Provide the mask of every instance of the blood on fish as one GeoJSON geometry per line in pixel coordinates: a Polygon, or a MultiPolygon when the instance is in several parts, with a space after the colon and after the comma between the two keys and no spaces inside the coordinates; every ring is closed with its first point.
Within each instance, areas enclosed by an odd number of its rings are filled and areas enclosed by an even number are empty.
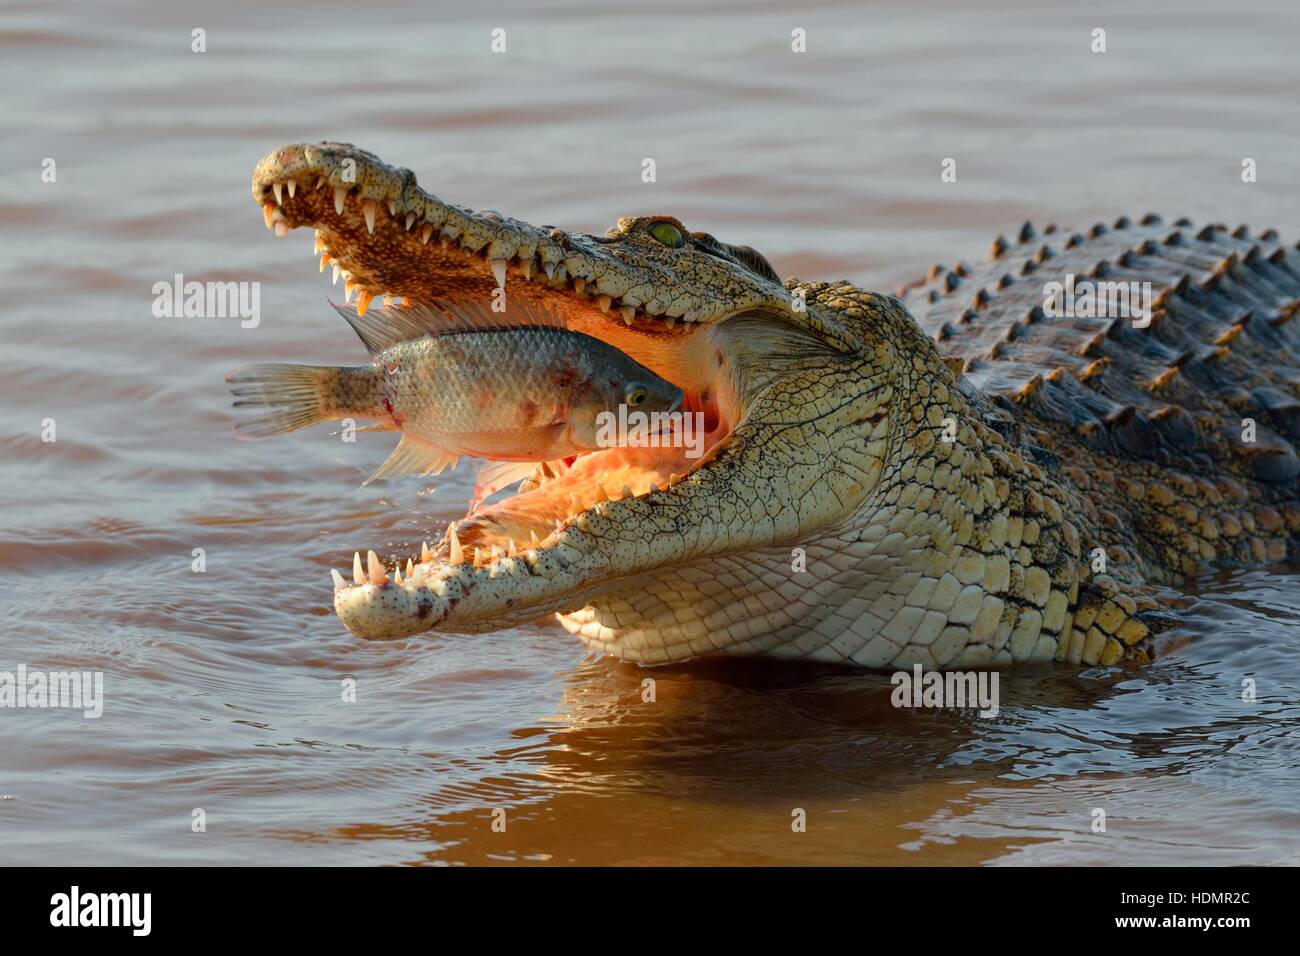
{"type": "Polygon", "coordinates": [[[572,365],[566,365],[559,368],[553,368],[549,377],[552,384],[562,391],[567,391],[577,382],[579,374],[576,368],[572,365]]]}
{"type": "Polygon", "coordinates": [[[401,416],[396,410],[389,396],[385,395],[382,398],[382,404],[389,417],[399,429],[402,427],[403,421],[401,416]]]}

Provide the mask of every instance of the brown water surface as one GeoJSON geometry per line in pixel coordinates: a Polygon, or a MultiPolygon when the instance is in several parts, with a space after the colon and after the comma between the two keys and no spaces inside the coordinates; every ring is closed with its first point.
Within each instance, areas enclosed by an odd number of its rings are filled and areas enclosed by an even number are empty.
{"type": "Polygon", "coordinates": [[[98,721],[67,711],[0,710],[0,862],[129,863],[1247,863],[1299,862],[1300,570],[1293,568],[1209,576],[1187,590],[1189,637],[1147,671],[1051,669],[1005,676],[999,717],[893,710],[885,677],[721,663],[656,671],[657,703],[641,704],[641,669],[595,659],[549,622],[489,635],[368,644],[349,636],[330,612],[329,566],[345,567],[355,547],[406,552],[462,513],[472,474],[358,487],[393,444],[375,433],[346,446],[321,429],[265,444],[235,443],[224,372],[247,361],[359,362],[361,347],[326,305],[308,231],[278,241],[264,229],[247,187],[254,161],[281,143],[339,138],[416,169],[424,186],[450,201],[596,233],[622,215],[663,212],[769,255],[779,272],[890,289],[936,262],[981,256],[992,238],[1030,218],[1076,225],[1149,211],[1300,232],[1297,26],[1292,3],[1202,0],[1176,5],[749,3],[235,3],[6,3],[0,10],[0,270],[0,668],[103,670],[108,701],[98,721]],[[152,284],[174,276],[262,282],[262,321],[154,318],[152,284]],[[507,54],[489,53],[491,28],[507,29],[507,54]],[[1108,53],[1089,52],[1089,32],[1107,28],[1108,53]],[[958,160],[958,182],[939,183],[942,158],[958,160]],[[793,28],[808,30],[808,53],[789,51],[793,28]],[[1258,182],[1240,182],[1242,157],[1258,161],[1258,182]],[[357,680],[357,703],[340,702],[342,678],[357,680]],[[791,833],[792,809],[807,810],[808,832],[791,833]],[[656,159],[657,183],[641,183],[642,158],[656,159]],[[206,29],[207,53],[189,51],[194,27],[206,29]],[[1241,701],[1242,678],[1257,680],[1259,701],[1241,701]],[[57,160],[57,183],[40,181],[43,158],[57,160]],[[207,573],[191,572],[192,549],[206,549],[207,573]],[[207,833],[190,832],[192,809],[205,809],[207,833]],[[507,810],[506,833],[491,832],[492,809],[507,810]],[[42,420],[56,420],[57,443],[41,442],[42,420]],[[1106,811],[1106,833],[1091,832],[1095,807],[1106,811]]]}

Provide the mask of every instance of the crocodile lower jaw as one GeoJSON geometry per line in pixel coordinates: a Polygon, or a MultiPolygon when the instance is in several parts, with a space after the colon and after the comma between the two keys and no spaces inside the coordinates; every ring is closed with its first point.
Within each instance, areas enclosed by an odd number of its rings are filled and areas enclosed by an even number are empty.
{"type": "MultiPolygon", "coordinates": [[[[624,580],[606,564],[588,562],[594,550],[581,540],[592,533],[594,520],[603,526],[638,525],[645,512],[671,503],[674,496],[709,467],[709,455],[692,462],[680,448],[642,449],[617,448],[580,457],[561,475],[531,479],[520,492],[451,525],[437,544],[387,571],[373,550],[363,559],[355,553],[351,583],[333,570],[335,611],[351,632],[367,639],[396,639],[431,629],[470,632],[486,631],[582,606],[594,591],[579,590],[588,573],[599,570],[600,590],[618,585],[624,580]],[[538,601],[545,602],[552,592],[573,595],[565,606],[532,609],[538,601]],[[468,613],[466,603],[480,607],[482,612],[468,613]]],[[[726,436],[720,430],[708,436],[716,442],[726,436]]]]}

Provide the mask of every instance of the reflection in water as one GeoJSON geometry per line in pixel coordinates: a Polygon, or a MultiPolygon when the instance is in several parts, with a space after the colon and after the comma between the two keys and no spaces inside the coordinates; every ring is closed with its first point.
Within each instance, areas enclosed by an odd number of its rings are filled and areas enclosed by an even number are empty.
{"type": "Polygon", "coordinates": [[[425,187],[449,200],[600,234],[620,215],[670,213],[727,241],[754,244],[783,275],[852,280],[882,290],[920,275],[937,259],[971,258],[1028,217],[1078,225],[1143,212],[1278,227],[1294,241],[1300,210],[1293,91],[1300,82],[1285,3],[1260,0],[1243,17],[1212,0],[1194,0],[1172,45],[1166,21],[1115,2],[1087,12],[980,3],[920,18],[909,4],[800,4],[809,53],[789,53],[790,7],[673,0],[647,7],[498,5],[512,52],[491,56],[481,15],[462,4],[386,3],[366,12],[386,55],[359,58],[351,23],[307,15],[269,41],[263,4],[11,6],[0,38],[3,116],[26,135],[0,141],[9,176],[0,185],[6,303],[0,324],[0,666],[104,671],[104,717],[52,711],[0,711],[0,862],[359,863],[428,862],[1259,863],[1300,862],[1297,568],[1210,577],[1188,592],[1184,635],[1150,670],[1026,671],[1003,676],[999,716],[894,710],[884,676],[730,663],[649,671],[585,657],[573,639],[546,623],[495,634],[368,644],[349,637],[329,612],[329,566],[342,567],[357,547],[404,555],[462,513],[473,475],[358,487],[392,446],[381,433],[344,445],[323,428],[259,447],[234,442],[225,371],[263,360],[353,364],[363,358],[353,335],[326,306],[309,233],[274,239],[247,195],[254,161],[281,142],[340,137],[415,169],[425,187]],[[152,285],[174,277],[261,283],[261,321],[154,318],[152,285]],[[1124,37],[1103,59],[1086,49],[1098,13],[1124,37]],[[1245,189],[1232,156],[1254,156],[1265,175],[1245,189]],[[189,52],[191,23],[206,25],[209,53],[189,52]],[[940,184],[938,163],[956,156],[958,183],[940,184]],[[58,160],[57,183],[39,180],[44,156],[58,160]],[[658,182],[640,182],[645,156],[657,159],[658,182]],[[207,833],[190,832],[193,809],[206,811],[207,833]],[[807,811],[807,833],[791,832],[793,809],[807,811]],[[45,419],[57,422],[57,443],[39,440],[45,419]],[[1258,682],[1258,701],[1240,700],[1246,677],[1258,682]],[[206,550],[206,572],[190,571],[194,548],[206,550]],[[491,831],[493,808],[506,810],[506,832],[491,831]],[[343,679],[356,681],[356,703],[342,702],[343,679]],[[656,701],[642,702],[644,678],[656,680],[656,701]]]}
{"type": "Polygon", "coordinates": [[[1283,782],[1295,774],[1296,683],[1270,687],[1254,705],[1240,701],[1240,676],[1281,664],[1297,650],[1297,614],[1271,602],[1295,578],[1290,574],[1225,576],[1218,583],[1252,613],[1224,614],[1225,605],[1195,604],[1193,614],[1224,619],[1228,635],[1195,634],[1188,646],[1216,645],[1213,664],[1174,655],[1145,671],[1099,668],[1065,673],[1049,668],[1003,674],[999,718],[985,720],[968,711],[895,709],[888,678],[825,667],[791,667],[741,661],[656,669],[635,668],[606,659],[586,660],[563,675],[563,693],[550,717],[512,732],[512,743],[476,761],[474,784],[438,785],[422,798],[419,820],[343,827],[334,837],[419,844],[409,860],[446,862],[703,863],[1170,863],[1193,858],[1221,864],[1294,863],[1300,856],[1300,818],[1283,782]],[[1269,618],[1289,625],[1290,642],[1260,651],[1240,640],[1269,618]],[[1260,797],[1259,780],[1241,775],[1243,765],[1278,781],[1277,793],[1260,797]],[[492,810],[506,809],[505,833],[491,831],[492,810]],[[807,832],[791,831],[794,809],[807,812],[807,832]],[[653,679],[654,701],[646,700],[645,680],[653,679]],[[1106,830],[1092,829],[1102,810],[1106,830]]]}

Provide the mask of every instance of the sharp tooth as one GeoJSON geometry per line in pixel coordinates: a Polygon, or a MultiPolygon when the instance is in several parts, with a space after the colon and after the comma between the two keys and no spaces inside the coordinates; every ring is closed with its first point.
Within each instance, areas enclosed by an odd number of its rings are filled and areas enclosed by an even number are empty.
{"type": "Polygon", "coordinates": [[[314,232],[314,242],[313,253],[319,253],[325,251],[325,246],[319,231],[318,230],[314,232]]]}
{"type": "Polygon", "coordinates": [[[322,176],[318,176],[315,187],[318,190],[324,187],[327,183],[326,177],[322,176]]]}
{"type": "Polygon", "coordinates": [[[336,260],[333,264],[333,284],[337,285],[340,276],[341,268],[336,260]]]}
{"type": "Polygon", "coordinates": [[[356,310],[359,316],[364,316],[373,298],[373,294],[365,289],[361,289],[358,293],[356,305],[356,310]]]}
{"type": "Polygon", "coordinates": [[[497,283],[497,287],[504,289],[506,284],[506,271],[507,263],[505,259],[497,258],[489,260],[489,264],[497,283]]]}
{"type": "Polygon", "coordinates": [[[612,303],[612,298],[607,295],[601,295],[598,299],[598,304],[602,311],[606,313],[610,310],[612,303]]]}
{"type": "Polygon", "coordinates": [[[474,550],[473,565],[476,568],[481,567],[482,559],[481,549],[476,546],[474,550]]]}
{"type": "Polygon", "coordinates": [[[396,218],[398,211],[398,202],[394,199],[390,199],[387,204],[391,216],[396,218]]]}
{"type": "Polygon", "coordinates": [[[287,190],[291,199],[294,197],[296,192],[296,182],[293,178],[286,181],[287,190]]]}
{"type": "Polygon", "coordinates": [[[374,230],[376,210],[375,204],[373,200],[364,200],[362,204],[362,210],[367,226],[368,232],[373,234],[374,230]]]}
{"type": "Polygon", "coordinates": [[[448,249],[449,245],[449,238],[446,236],[440,236],[440,245],[444,251],[448,249]]]}
{"type": "Polygon", "coordinates": [[[355,288],[350,279],[345,282],[345,303],[351,303],[355,288]]]}
{"type": "Polygon", "coordinates": [[[620,308],[623,318],[626,325],[631,326],[633,323],[635,315],[635,308],[631,306],[624,306],[620,308]]]}
{"type": "Polygon", "coordinates": [[[321,254],[319,266],[319,271],[323,272],[330,260],[328,252],[322,252],[321,254]]]}
{"type": "Polygon", "coordinates": [[[564,525],[563,521],[559,518],[555,519],[554,533],[558,534],[562,532],[564,525]]]}
{"type": "Polygon", "coordinates": [[[518,552],[517,551],[516,545],[513,539],[509,539],[506,553],[507,557],[516,557],[518,552]]]}
{"type": "Polygon", "coordinates": [[[270,201],[263,204],[264,221],[267,228],[271,229],[273,225],[273,217],[276,210],[276,205],[270,201]]]}
{"type": "Polygon", "coordinates": [[[521,267],[524,279],[530,281],[532,276],[533,264],[531,257],[521,260],[521,267]]]}
{"type": "Polygon", "coordinates": [[[580,277],[575,277],[574,282],[574,286],[575,290],[578,294],[582,294],[585,290],[586,280],[580,277]]]}
{"type": "Polygon", "coordinates": [[[669,329],[675,328],[676,321],[675,317],[671,316],[667,316],[665,319],[666,324],[669,329]]]}
{"type": "Polygon", "coordinates": [[[449,543],[449,562],[453,565],[463,563],[464,558],[462,548],[457,536],[455,523],[454,522],[449,525],[447,532],[447,536],[449,543]]]}
{"type": "Polygon", "coordinates": [[[396,585],[400,587],[403,583],[403,580],[400,567],[395,566],[394,573],[394,580],[396,585]]]}
{"type": "Polygon", "coordinates": [[[608,496],[602,484],[597,484],[594,499],[596,503],[604,502],[609,500],[608,496]]]}
{"type": "Polygon", "coordinates": [[[347,585],[345,580],[339,572],[335,569],[331,568],[330,572],[333,582],[335,591],[346,589],[347,585]]]}
{"type": "Polygon", "coordinates": [[[337,214],[342,215],[346,198],[348,193],[348,189],[342,186],[336,186],[334,190],[334,204],[337,214]]]}
{"type": "Polygon", "coordinates": [[[556,269],[556,264],[552,263],[543,263],[543,268],[547,275],[548,279],[553,279],[556,269]]]}
{"type": "Polygon", "coordinates": [[[535,550],[539,544],[539,540],[537,534],[535,530],[530,530],[530,547],[535,550]]]}
{"type": "Polygon", "coordinates": [[[427,541],[422,542],[421,561],[423,563],[431,563],[433,560],[433,556],[427,544],[427,541]]]}
{"type": "Polygon", "coordinates": [[[629,485],[626,484],[622,487],[621,496],[625,498],[628,497],[634,497],[634,494],[632,490],[629,485]]]}
{"type": "Polygon", "coordinates": [[[274,223],[274,230],[277,237],[284,238],[287,234],[289,230],[287,225],[283,220],[279,220],[274,223]]]}
{"type": "Polygon", "coordinates": [[[357,586],[361,586],[367,583],[366,577],[363,568],[359,552],[354,552],[354,564],[353,569],[354,581],[357,586]]]}
{"type": "Polygon", "coordinates": [[[462,247],[464,251],[468,258],[473,258],[475,255],[475,251],[467,247],[462,247]]]}
{"type": "Polygon", "coordinates": [[[677,483],[681,480],[681,476],[675,473],[670,473],[668,485],[673,485],[677,483]]]}
{"type": "Polygon", "coordinates": [[[428,244],[433,232],[433,225],[426,223],[422,226],[421,233],[421,244],[428,244]]]}
{"type": "Polygon", "coordinates": [[[654,493],[658,492],[660,490],[658,485],[651,481],[647,494],[654,493]]]}
{"type": "Polygon", "coordinates": [[[410,232],[416,217],[415,212],[408,212],[405,221],[405,229],[410,232]]]}
{"type": "Polygon", "coordinates": [[[406,574],[409,578],[413,574],[414,568],[414,563],[412,559],[408,558],[406,565],[406,574]]]}
{"type": "Polygon", "coordinates": [[[277,205],[282,204],[283,199],[282,194],[283,185],[279,181],[273,184],[273,190],[276,200],[277,205]]]}
{"type": "Polygon", "coordinates": [[[372,549],[367,556],[367,567],[369,580],[371,584],[383,586],[382,585],[387,583],[387,576],[382,565],[375,552],[372,549]]]}

